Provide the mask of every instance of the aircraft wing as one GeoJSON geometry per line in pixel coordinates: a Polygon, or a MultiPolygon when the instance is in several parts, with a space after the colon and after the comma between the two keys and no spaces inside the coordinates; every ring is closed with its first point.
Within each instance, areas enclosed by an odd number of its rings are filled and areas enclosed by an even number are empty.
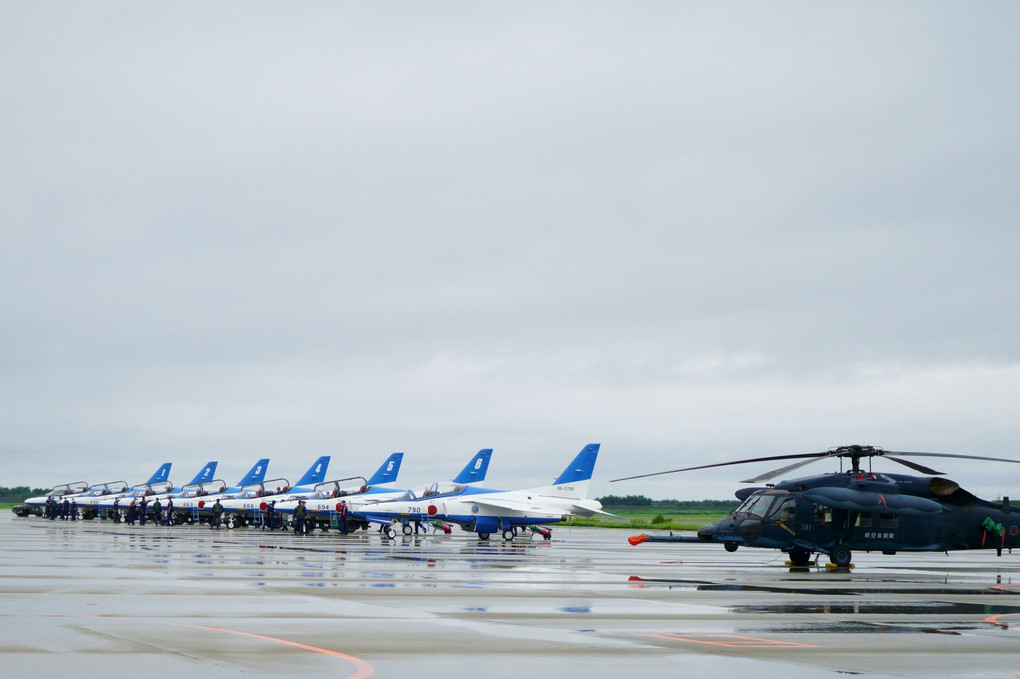
{"type": "Polygon", "coordinates": [[[484,496],[471,496],[470,501],[474,504],[486,507],[496,512],[500,510],[507,510],[521,512],[540,512],[549,514],[566,513],[587,516],[594,514],[600,514],[616,518],[622,518],[593,507],[575,502],[558,503],[543,506],[542,501],[526,500],[519,500],[511,498],[488,498],[484,496]]]}

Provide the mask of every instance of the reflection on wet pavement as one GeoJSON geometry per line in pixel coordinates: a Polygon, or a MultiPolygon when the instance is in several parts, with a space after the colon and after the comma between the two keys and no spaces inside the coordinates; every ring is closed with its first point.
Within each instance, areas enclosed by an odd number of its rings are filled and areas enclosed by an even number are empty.
{"type": "Polygon", "coordinates": [[[271,677],[300,671],[338,676],[394,677],[407,674],[477,679],[480,667],[513,667],[513,673],[596,679],[628,673],[652,678],[692,675],[778,677],[856,673],[871,676],[1004,676],[1013,672],[1020,624],[1020,560],[987,552],[963,554],[857,555],[854,571],[790,570],[777,552],[742,549],[732,555],[710,545],[627,544],[625,533],[601,529],[557,528],[553,540],[480,541],[470,534],[407,536],[390,542],[377,534],[299,536],[242,529],[135,527],[89,522],[72,525],[9,516],[0,518],[0,643],[6,675],[27,676],[37,668],[39,653],[46,653],[48,672],[72,671],[81,679],[108,675],[104,663],[129,663],[140,672],[198,672],[215,666],[218,679],[271,677]]]}

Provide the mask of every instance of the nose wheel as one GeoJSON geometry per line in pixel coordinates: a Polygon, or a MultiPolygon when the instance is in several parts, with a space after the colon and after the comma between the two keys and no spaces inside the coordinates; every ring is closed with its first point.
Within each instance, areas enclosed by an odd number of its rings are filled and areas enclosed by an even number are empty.
{"type": "Polygon", "coordinates": [[[844,546],[839,546],[832,550],[829,555],[833,564],[840,568],[846,568],[850,566],[852,559],[852,551],[844,546]]]}

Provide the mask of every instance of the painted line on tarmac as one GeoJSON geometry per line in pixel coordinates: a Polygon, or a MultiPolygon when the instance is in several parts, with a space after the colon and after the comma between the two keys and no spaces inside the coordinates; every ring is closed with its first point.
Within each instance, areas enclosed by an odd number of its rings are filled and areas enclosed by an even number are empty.
{"type": "Polygon", "coordinates": [[[1017,616],[1020,616],[1020,613],[1006,613],[989,616],[984,618],[984,622],[995,625],[1004,629],[1010,629],[1010,623],[1002,620],[1005,618],[1009,618],[1017,616]]]}
{"type": "Polygon", "coordinates": [[[12,611],[13,614],[46,617],[81,618],[109,620],[143,620],[150,623],[231,634],[268,641],[339,658],[354,665],[357,670],[344,679],[366,679],[373,674],[374,669],[371,664],[355,656],[336,651],[289,640],[245,631],[225,628],[143,618],[139,619],[115,616],[50,613],[36,613],[21,611],[12,611]]]}
{"type": "Polygon", "coordinates": [[[819,648],[815,645],[771,639],[722,633],[718,634],[680,635],[662,634],[648,634],[647,636],[669,640],[716,646],[732,648],[762,648],[783,647],[806,648],[819,648]]]}

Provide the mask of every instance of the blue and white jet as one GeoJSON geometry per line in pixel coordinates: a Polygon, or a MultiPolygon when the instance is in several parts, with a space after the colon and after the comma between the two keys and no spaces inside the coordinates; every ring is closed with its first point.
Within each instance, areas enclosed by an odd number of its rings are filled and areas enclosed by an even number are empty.
{"type": "Polygon", "coordinates": [[[79,503],[79,508],[84,518],[95,518],[97,511],[105,515],[113,510],[119,510],[123,512],[132,501],[139,501],[144,498],[149,502],[153,501],[158,498],[162,501],[170,497],[178,497],[186,488],[213,481],[218,463],[214,461],[208,461],[190,482],[180,487],[171,487],[162,491],[154,491],[147,485],[137,486],[125,493],[113,494],[102,494],[92,511],[83,508],[79,503]]]}
{"type": "Polygon", "coordinates": [[[587,497],[600,444],[593,443],[586,446],[550,485],[515,491],[499,491],[470,488],[456,495],[428,497],[388,502],[366,508],[366,514],[371,521],[391,524],[386,534],[393,538],[396,532],[392,524],[397,522],[407,525],[408,521],[425,522],[435,520],[459,524],[463,530],[477,533],[480,540],[487,540],[492,533],[501,532],[504,540],[512,540],[520,528],[560,522],[570,515],[589,516],[595,514],[612,515],[601,510],[601,502],[587,497]]]}
{"type": "Polygon", "coordinates": [[[172,463],[168,462],[162,464],[146,482],[134,485],[130,488],[123,488],[116,490],[116,481],[108,493],[99,492],[85,494],[75,498],[79,514],[82,518],[91,518],[95,516],[101,504],[108,502],[112,504],[112,500],[130,495],[139,495],[144,494],[149,496],[168,491],[174,487],[173,483],[168,480],[172,463]]]}
{"type": "Polygon", "coordinates": [[[262,458],[241,478],[235,486],[228,487],[225,481],[220,479],[194,484],[188,484],[182,487],[182,491],[174,497],[175,512],[190,512],[194,514],[205,507],[207,503],[230,494],[240,492],[243,487],[262,483],[265,478],[269,462],[269,458],[262,458]]]}

